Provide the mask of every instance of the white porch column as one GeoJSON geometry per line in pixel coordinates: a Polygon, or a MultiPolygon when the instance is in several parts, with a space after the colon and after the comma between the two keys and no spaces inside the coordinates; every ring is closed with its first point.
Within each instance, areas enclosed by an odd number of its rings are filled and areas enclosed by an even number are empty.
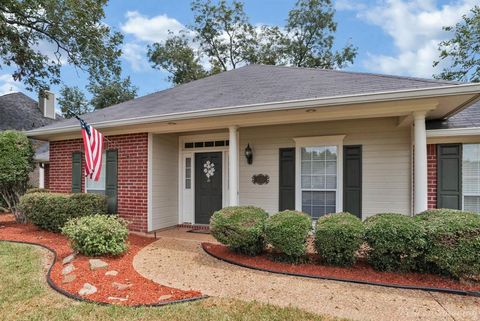
{"type": "Polygon", "coordinates": [[[44,164],[40,163],[38,164],[39,168],[39,188],[45,188],[45,179],[44,164]]]}
{"type": "Polygon", "coordinates": [[[428,204],[427,162],[427,146],[425,120],[426,112],[413,112],[414,122],[414,214],[417,214],[423,211],[427,210],[428,204]]]}
{"type": "Polygon", "coordinates": [[[238,206],[238,169],[239,165],[238,156],[239,145],[238,138],[238,126],[230,126],[229,129],[229,206],[238,206]]]}

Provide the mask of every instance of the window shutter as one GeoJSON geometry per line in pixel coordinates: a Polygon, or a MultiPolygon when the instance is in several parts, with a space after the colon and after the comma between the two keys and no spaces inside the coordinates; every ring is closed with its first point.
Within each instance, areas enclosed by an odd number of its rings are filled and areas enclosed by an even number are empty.
{"type": "Polygon", "coordinates": [[[118,184],[118,150],[106,150],[106,175],[105,192],[107,199],[108,213],[112,214],[116,214],[117,212],[118,184]]]}
{"type": "Polygon", "coordinates": [[[354,146],[344,146],[343,179],[343,211],[348,212],[362,218],[362,145],[356,145],[354,146]]]}
{"type": "Polygon", "coordinates": [[[437,147],[437,208],[461,209],[462,205],[462,185],[461,181],[462,173],[462,144],[439,144],[437,147]]]}
{"type": "Polygon", "coordinates": [[[295,208],[295,148],[281,148],[279,152],[279,211],[288,210],[294,210],[295,208]]]}
{"type": "Polygon", "coordinates": [[[78,193],[82,192],[82,153],[80,152],[73,152],[72,155],[72,192],[74,193],[78,193]]]}

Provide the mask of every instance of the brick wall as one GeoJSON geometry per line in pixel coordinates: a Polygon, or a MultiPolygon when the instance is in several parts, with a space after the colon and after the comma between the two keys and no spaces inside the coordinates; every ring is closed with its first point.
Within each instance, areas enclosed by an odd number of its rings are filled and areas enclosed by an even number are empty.
{"type": "Polygon", "coordinates": [[[435,144],[427,144],[427,160],[428,182],[428,208],[431,209],[436,208],[437,204],[437,152],[435,144]]]}
{"type": "MultiPolygon", "coordinates": [[[[147,217],[148,147],[148,133],[141,133],[135,134],[111,136],[107,137],[110,142],[106,142],[106,149],[118,149],[118,214],[130,222],[129,228],[134,231],[147,232],[147,217]]],[[[57,192],[71,192],[72,166],[72,153],[76,151],[82,151],[83,145],[81,138],[73,140],[57,141],[50,143],[50,154],[49,185],[51,190],[57,192]]],[[[82,176],[82,190],[85,191],[85,178],[82,176]]],[[[84,159],[82,159],[82,169],[85,166],[84,159]]]]}

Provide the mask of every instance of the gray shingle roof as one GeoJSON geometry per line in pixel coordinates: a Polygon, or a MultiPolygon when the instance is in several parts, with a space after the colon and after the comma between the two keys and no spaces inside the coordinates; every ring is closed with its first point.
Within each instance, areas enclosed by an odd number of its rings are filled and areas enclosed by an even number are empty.
{"type": "MultiPolygon", "coordinates": [[[[141,97],[82,116],[86,121],[91,123],[149,116],[159,116],[176,113],[199,111],[209,109],[296,100],[381,92],[444,86],[458,83],[435,80],[383,75],[318,69],[259,65],[251,65],[222,73],[141,97]]],[[[74,125],[78,122],[74,119],[70,119],[45,127],[45,129],[74,125]]]]}
{"type": "Polygon", "coordinates": [[[0,96],[0,131],[9,129],[24,130],[30,130],[50,124],[56,121],[52,119],[43,117],[42,113],[38,107],[38,103],[36,101],[22,93],[13,93],[0,96]]]}
{"type": "Polygon", "coordinates": [[[467,108],[451,117],[447,120],[433,120],[427,122],[427,129],[442,129],[459,128],[480,127],[480,101],[473,104],[467,108]]]}

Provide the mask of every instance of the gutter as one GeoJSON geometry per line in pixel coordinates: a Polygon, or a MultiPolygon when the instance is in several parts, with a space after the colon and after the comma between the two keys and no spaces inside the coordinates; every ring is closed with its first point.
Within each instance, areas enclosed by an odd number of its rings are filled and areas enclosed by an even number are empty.
{"type": "MultiPolygon", "coordinates": [[[[449,96],[471,94],[480,94],[480,84],[472,83],[474,84],[468,84],[404,90],[350,95],[314,98],[286,101],[244,105],[218,108],[213,108],[196,111],[192,111],[159,115],[138,117],[107,121],[89,122],[97,128],[102,129],[123,126],[143,124],[157,122],[165,122],[216,116],[237,115],[259,112],[289,110],[330,106],[371,103],[413,99],[421,99],[445,96],[449,96]]],[[[78,125],[67,125],[69,126],[58,127],[50,129],[44,129],[40,128],[32,130],[26,132],[27,136],[32,137],[39,135],[49,135],[70,132],[78,128],[78,125]]]]}
{"type": "Polygon", "coordinates": [[[480,127],[471,127],[467,128],[457,128],[443,129],[439,129],[427,130],[427,137],[431,138],[438,137],[462,136],[471,136],[480,135],[480,127]]]}

